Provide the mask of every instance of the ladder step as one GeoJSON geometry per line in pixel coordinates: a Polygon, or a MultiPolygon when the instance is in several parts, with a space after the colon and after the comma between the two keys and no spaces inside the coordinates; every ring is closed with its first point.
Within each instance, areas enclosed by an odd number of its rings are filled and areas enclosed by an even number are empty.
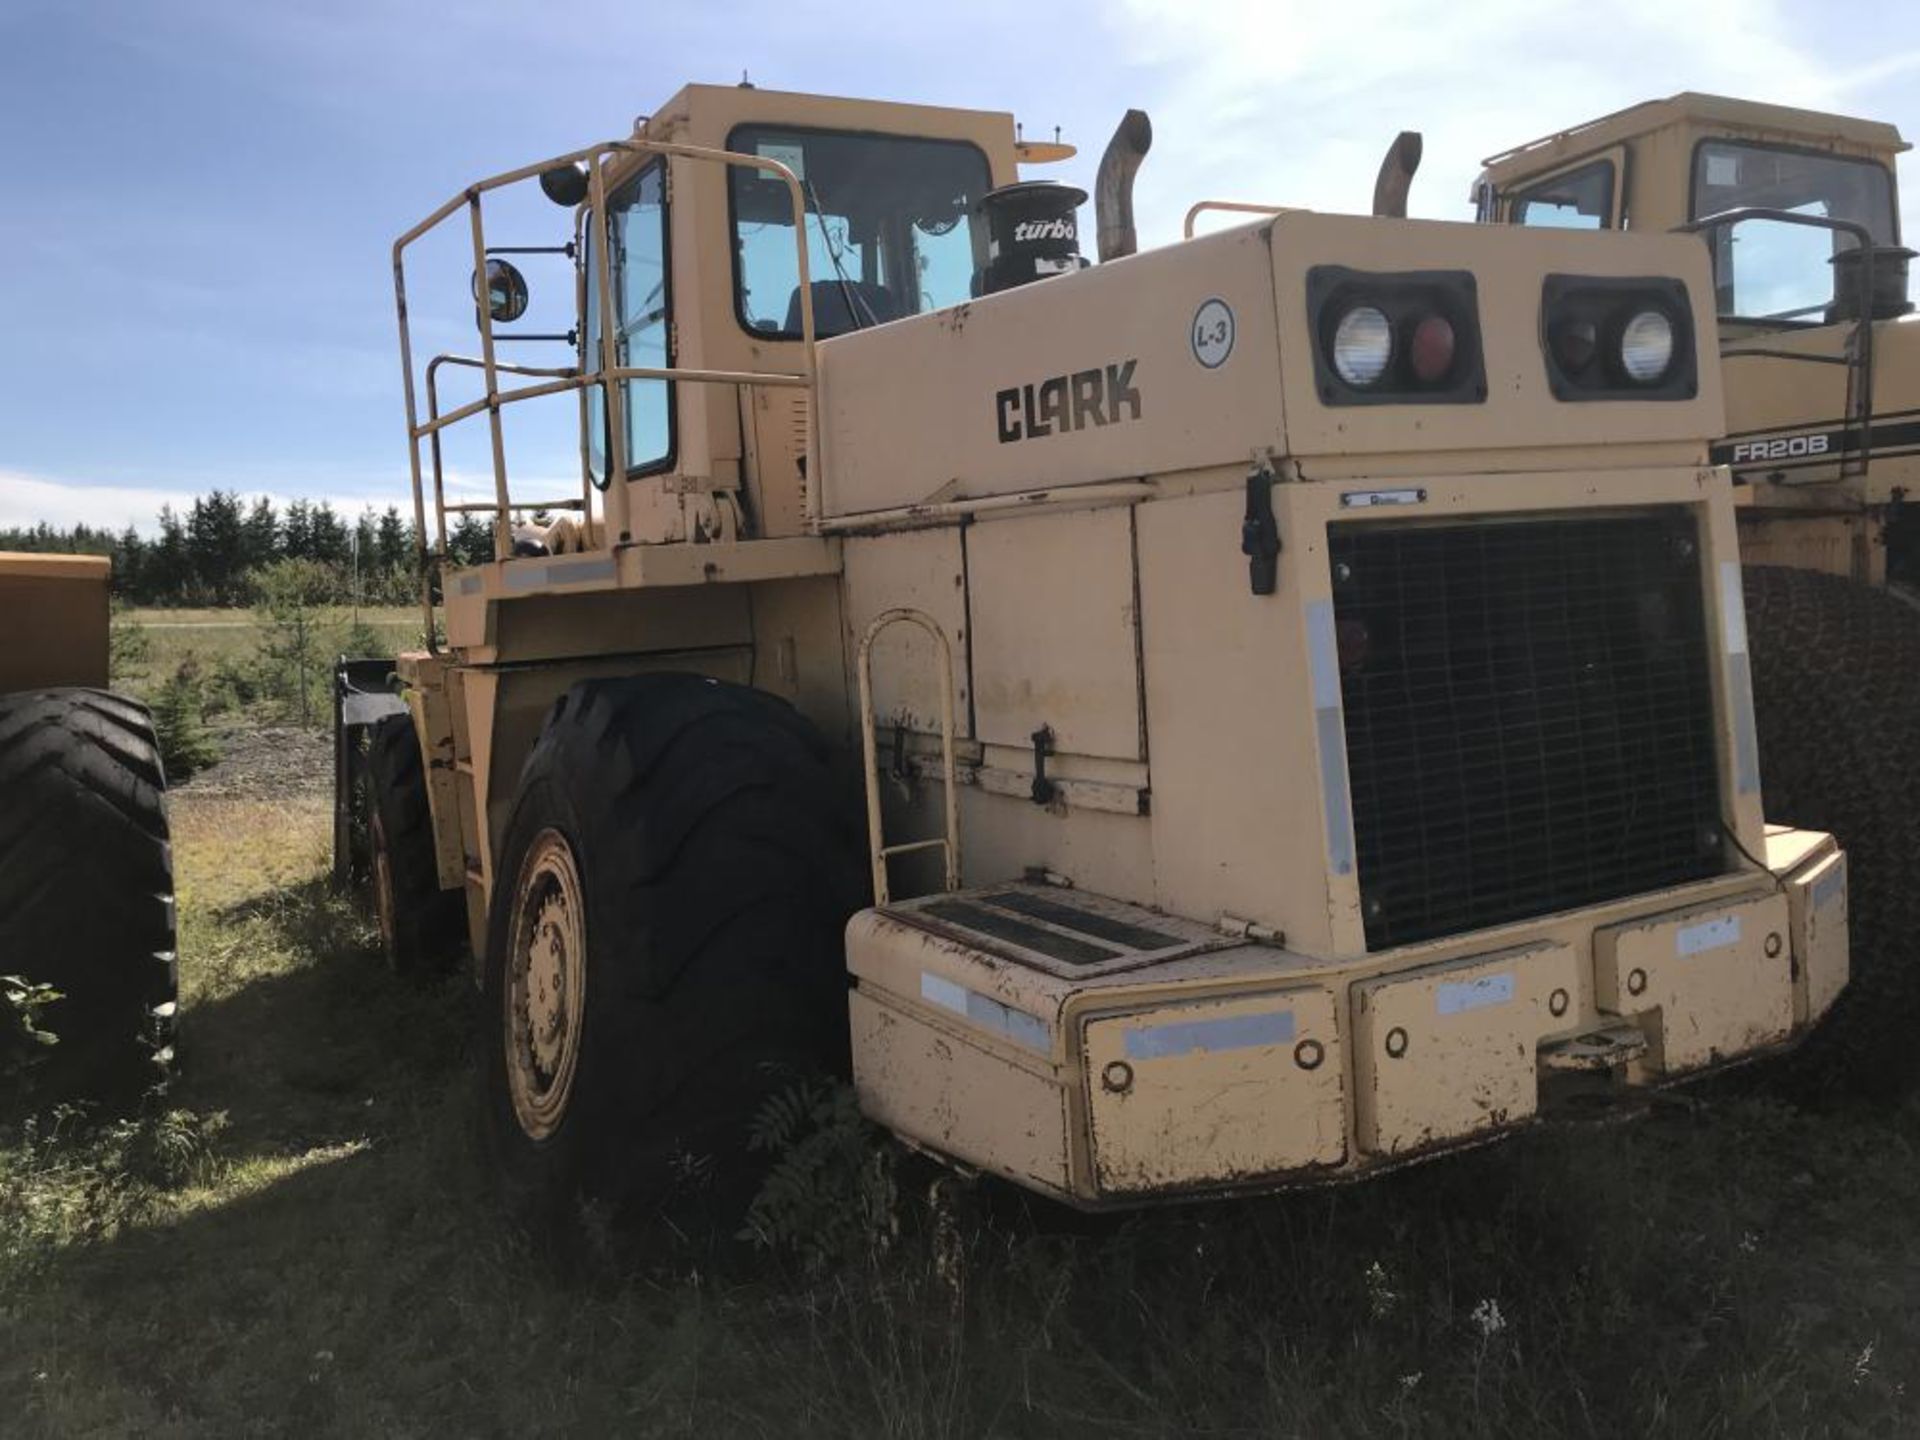
{"type": "Polygon", "coordinates": [[[880,853],[887,857],[935,849],[944,849],[948,843],[943,837],[883,847],[880,853]]]}

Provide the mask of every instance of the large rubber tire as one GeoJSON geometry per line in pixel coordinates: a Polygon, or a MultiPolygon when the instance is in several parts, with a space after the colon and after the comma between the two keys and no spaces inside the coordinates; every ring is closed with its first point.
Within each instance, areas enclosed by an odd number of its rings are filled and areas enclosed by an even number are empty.
{"type": "Polygon", "coordinates": [[[576,1233],[586,1200],[619,1218],[664,1220],[682,1234],[732,1236],[769,1160],[748,1148],[749,1129],[765,1100],[807,1073],[845,1074],[849,1068],[844,923],[868,898],[863,845],[854,809],[830,772],[828,748],[813,727],[780,699],[696,675],[666,674],[578,683],[554,707],[526,763],[499,857],[484,966],[485,1126],[511,1206],[548,1240],[576,1233]],[[548,984],[544,1023],[525,999],[537,983],[548,984]],[[539,1101],[546,1119],[531,1126],[523,1110],[539,1101]],[[536,949],[550,961],[544,982],[531,958],[536,949]],[[555,959],[558,934],[579,952],[555,959]],[[547,1060],[532,1046],[535,1033],[547,1036],[547,1060]],[[517,1102],[513,1071],[528,1090],[517,1102]]]}
{"type": "Polygon", "coordinates": [[[58,1041],[30,1071],[30,1092],[36,1100],[90,1097],[130,1101],[164,1079],[172,1060],[177,991],[175,906],[164,771],[148,711],[134,701],[95,689],[52,689],[0,697],[0,971],[52,986],[63,996],[40,1017],[58,1041]]]}
{"type": "Polygon", "coordinates": [[[463,892],[441,888],[421,747],[410,714],[384,716],[370,728],[366,758],[369,874],[385,957],[394,973],[404,975],[442,973],[458,953],[466,916],[463,892]]]}
{"type": "Polygon", "coordinates": [[[1792,1073],[1815,1089],[1843,1089],[1885,1096],[1900,1093],[1920,1075],[1920,1049],[1912,1039],[1920,1014],[1920,834],[1920,612],[1894,594],[1827,574],[1773,567],[1747,567],[1745,582],[1763,793],[1768,820],[1834,832],[1848,855],[1851,978],[1847,987],[1796,1059],[1792,1073]]]}

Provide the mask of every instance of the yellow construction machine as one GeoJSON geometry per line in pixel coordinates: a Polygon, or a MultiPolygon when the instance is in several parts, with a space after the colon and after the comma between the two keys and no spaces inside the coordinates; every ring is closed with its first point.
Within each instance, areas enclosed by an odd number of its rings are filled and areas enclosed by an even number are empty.
{"type": "Polygon", "coordinates": [[[21,995],[46,986],[58,995],[34,1020],[56,1043],[42,1052],[16,1014],[0,1027],[0,1074],[30,1073],[36,1097],[136,1096],[164,1077],[171,1063],[176,999],[175,920],[165,775],[147,708],[109,690],[109,561],[97,556],[0,554],[0,855],[0,971],[21,995]]]}
{"type": "MultiPolygon", "coordinates": [[[[1534,229],[1695,235],[1710,257],[1713,325],[1702,340],[1720,353],[1727,422],[1710,458],[1731,469],[1751,635],[1762,765],[1771,815],[1837,834],[1851,855],[1855,981],[1814,1048],[1832,1069],[1891,1089],[1912,1079],[1917,1054],[1906,1038],[1920,1019],[1920,890],[1909,877],[1920,843],[1920,775],[1909,761],[1920,741],[1920,508],[1920,319],[1908,297],[1909,251],[1901,243],[1895,160],[1908,146],[1891,124],[1689,92],[1633,107],[1489,158],[1473,193],[1480,220],[1534,229]]],[[[1543,345],[1563,355],[1583,354],[1596,336],[1577,324],[1544,333],[1543,345]]]]}
{"type": "Polygon", "coordinates": [[[430,648],[341,683],[341,794],[366,796],[365,860],[396,961],[471,951],[481,1003],[487,1127],[506,1192],[525,1213],[564,1223],[582,1201],[723,1217],[753,1191],[752,1116],[798,1073],[850,1075],[865,1113],[911,1146],[1086,1209],[1357,1178],[1791,1047],[1822,1020],[1849,977],[1847,860],[1831,835],[1764,821],[1734,478],[1714,457],[1726,413],[1710,251],[1692,234],[1592,235],[1290,211],[1136,254],[1129,189],[1151,129],[1131,111],[1099,167],[1097,264],[1079,252],[1079,191],[1022,175],[1068,150],[1022,142],[1011,115],[692,85],[621,137],[467,185],[395,243],[405,401],[430,648]],[[479,307],[475,353],[415,354],[408,264],[434,236],[456,244],[479,307]],[[501,353],[531,322],[516,252],[536,247],[570,264],[571,351],[540,364],[501,353]],[[577,474],[537,489],[512,465],[516,418],[544,399],[575,407],[577,474]],[[499,191],[536,182],[568,218],[549,246],[503,245],[486,222],[499,191]],[[494,559],[451,565],[447,517],[479,510],[494,521],[494,559]],[[484,437],[485,495],[454,489],[443,446],[460,426],[484,437]],[[1587,365],[1542,338],[1584,325],[1595,337],[1587,365]]]}

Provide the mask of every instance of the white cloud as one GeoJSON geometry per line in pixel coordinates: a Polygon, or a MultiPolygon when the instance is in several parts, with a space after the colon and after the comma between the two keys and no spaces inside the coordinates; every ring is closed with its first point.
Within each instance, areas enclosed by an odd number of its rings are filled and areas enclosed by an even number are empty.
{"type": "Polygon", "coordinates": [[[262,490],[213,474],[186,484],[166,478],[146,483],[105,482],[68,477],[57,477],[0,469],[0,529],[35,526],[43,522],[61,530],[79,523],[116,533],[130,525],[146,536],[157,533],[160,508],[169,504],[184,518],[195,497],[215,488],[238,491],[248,503],[262,494],[281,510],[295,497],[312,503],[327,502],[343,517],[357,517],[366,507],[379,511],[393,503],[410,517],[411,499],[405,488],[349,476],[282,476],[272,490],[262,490]]]}
{"type": "MultiPolygon", "coordinates": [[[[410,520],[413,506],[407,482],[354,475],[282,475],[271,490],[262,491],[212,474],[185,485],[166,480],[143,483],[119,483],[33,474],[0,468],[0,529],[32,527],[43,522],[62,530],[79,523],[116,533],[130,525],[147,536],[157,533],[159,510],[169,504],[184,518],[195,497],[215,488],[237,490],[248,503],[261,494],[282,510],[291,499],[328,502],[342,517],[355,517],[368,507],[378,512],[393,504],[410,520]]],[[[513,492],[516,499],[551,499],[578,494],[579,478],[555,472],[514,474],[513,492]]],[[[445,481],[448,503],[477,501],[492,497],[494,489],[491,473],[448,466],[445,481]]]]}
{"type": "Polygon", "coordinates": [[[130,525],[150,534],[156,527],[156,518],[162,506],[170,504],[180,511],[191,504],[192,492],[171,488],[64,481],[10,471],[0,471],[0,529],[33,526],[43,522],[61,530],[79,523],[116,532],[130,525]]]}
{"type": "MultiPolygon", "coordinates": [[[[1426,136],[1424,163],[1413,188],[1410,212],[1432,218],[1470,220],[1467,194],[1482,157],[1641,101],[1692,89],[1844,111],[1851,89],[1920,62],[1903,53],[1861,71],[1852,56],[1843,64],[1824,61],[1781,6],[1761,0],[1618,0],[1599,13],[1589,4],[1493,0],[1448,7],[1417,0],[1350,0],[1335,7],[1306,0],[1233,0],[1197,6],[1186,0],[1124,0],[1111,23],[1111,41],[1133,68],[1155,122],[1155,149],[1140,175],[1138,199],[1143,244],[1175,240],[1187,206],[1199,198],[1246,199],[1365,214],[1379,161],[1397,130],[1418,129],[1426,136]]],[[[1801,11],[1800,24],[1820,24],[1817,14],[1801,11]]]]}

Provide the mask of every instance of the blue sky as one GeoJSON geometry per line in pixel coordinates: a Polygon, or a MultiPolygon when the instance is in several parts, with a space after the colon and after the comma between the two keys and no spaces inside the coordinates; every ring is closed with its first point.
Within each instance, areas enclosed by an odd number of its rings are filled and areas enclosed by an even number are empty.
{"type": "MultiPolygon", "coordinates": [[[[1229,195],[1325,209],[1364,210],[1381,150],[1401,127],[1425,131],[1427,161],[1414,188],[1413,213],[1464,220],[1466,190],[1481,155],[1646,98],[1692,88],[1872,115],[1920,137],[1920,9],[1896,2],[1850,7],[1843,27],[1827,5],[1701,0],[1558,4],[1543,0],[1352,0],[1340,5],[1123,0],[1088,6],[762,3],[411,3],[407,0],[0,0],[0,274],[6,281],[0,348],[0,525],[40,519],[149,526],[159,504],[214,485],[276,496],[326,497],[347,510],[406,498],[405,450],[387,254],[394,235],[473,178],[617,134],[689,79],[805,90],[1013,110],[1036,137],[1060,126],[1084,156],[1046,173],[1084,185],[1120,111],[1135,104],[1153,113],[1157,139],[1138,186],[1144,242],[1172,240],[1192,198],[1229,195]]],[[[419,302],[458,314],[464,270],[412,277],[419,302]]],[[[1906,229],[1920,235],[1920,181],[1907,174],[1906,229]]]]}

